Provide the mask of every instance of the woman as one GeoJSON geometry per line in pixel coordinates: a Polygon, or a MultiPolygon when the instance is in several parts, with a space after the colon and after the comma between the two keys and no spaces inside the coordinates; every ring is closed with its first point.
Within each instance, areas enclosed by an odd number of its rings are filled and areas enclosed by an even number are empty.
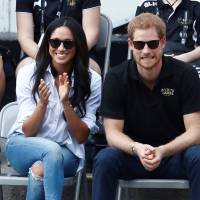
{"type": "Polygon", "coordinates": [[[83,29],[73,18],[58,18],[48,26],[36,58],[36,63],[22,68],[19,72],[17,79],[17,100],[20,106],[17,120],[10,132],[8,142],[6,146],[6,155],[11,164],[20,174],[25,176],[29,173],[29,180],[27,192],[27,199],[30,200],[34,199],[61,200],[63,188],[63,184],[64,176],[74,176],[79,169],[83,166],[84,156],[84,148],[83,144],[87,139],[89,132],[95,132],[97,129],[95,122],[95,115],[100,103],[101,83],[101,77],[95,72],[88,68],[89,59],[86,38],[83,29]],[[22,160],[16,155],[23,155],[22,160]]]}
{"type": "MultiPolygon", "coordinates": [[[[90,51],[93,62],[95,57],[93,46],[94,47],[97,41],[99,32],[100,10],[100,0],[28,0],[16,0],[16,9],[17,25],[18,39],[21,47],[24,52],[28,57],[20,62],[18,68],[34,61],[38,50],[38,43],[41,37],[49,23],[56,18],[58,18],[61,16],[67,16],[72,17],[78,21],[82,26],[85,32],[87,40],[88,47],[90,51]]],[[[95,66],[94,62],[91,63],[95,66]]]]}

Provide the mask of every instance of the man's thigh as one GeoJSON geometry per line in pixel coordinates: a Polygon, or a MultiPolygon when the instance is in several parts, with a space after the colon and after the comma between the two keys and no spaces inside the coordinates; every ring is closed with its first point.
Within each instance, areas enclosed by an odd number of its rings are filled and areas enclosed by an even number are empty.
{"type": "Polygon", "coordinates": [[[125,179],[146,178],[152,178],[153,175],[152,172],[147,171],[142,165],[138,157],[136,156],[130,155],[120,150],[113,148],[109,147],[100,151],[97,155],[95,159],[95,165],[97,166],[101,166],[102,170],[104,167],[105,171],[114,171],[116,172],[119,179],[125,179]],[[105,170],[108,169],[110,170],[105,170]]]}
{"type": "MultiPolygon", "coordinates": [[[[99,164],[106,168],[110,168],[110,170],[115,170],[119,179],[126,179],[124,180],[146,178],[158,179],[162,178],[163,179],[184,179],[188,177],[185,162],[186,162],[184,158],[185,154],[185,151],[163,159],[161,162],[160,166],[156,169],[152,171],[149,171],[144,168],[139,159],[137,156],[130,155],[124,152],[117,149],[108,147],[99,152],[99,153],[95,159],[95,162],[98,166],[99,164]]],[[[193,148],[187,151],[187,155],[190,154],[194,155],[193,151],[195,150],[193,148]]],[[[200,154],[200,145],[199,147],[199,156],[200,154]]],[[[191,158],[193,156],[186,156],[191,158]]],[[[196,148],[195,151],[196,153],[196,148]]]]}

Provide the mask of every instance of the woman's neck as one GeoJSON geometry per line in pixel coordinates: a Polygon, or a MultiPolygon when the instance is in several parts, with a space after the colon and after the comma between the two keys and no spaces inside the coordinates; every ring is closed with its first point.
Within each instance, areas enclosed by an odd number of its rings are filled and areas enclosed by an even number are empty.
{"type": "Polygon", "coordinates": [[[55,70],[57,75],[59,75],[65,73],[66,73],[70,75],[72,71],[72,63],[63,64],[53,63],[52,62],[52,66],[55,70]]]}

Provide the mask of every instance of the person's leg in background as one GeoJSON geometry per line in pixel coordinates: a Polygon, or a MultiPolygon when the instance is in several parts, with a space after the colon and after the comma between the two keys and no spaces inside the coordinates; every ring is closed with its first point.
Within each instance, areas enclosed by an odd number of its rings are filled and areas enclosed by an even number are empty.
{"type": "Polygon", "coordinates": [[[95,71],[100,75],[101,75],[101,69],[99,65],[94,59],[90,58],[89,61],[89,67],[95,71]]]}
{"type": "Polygon", "coordinates": [[[17,75],[20,69],[25,66],[35,62],[36,61],[32,58],[30,57],[26,57],[22,59],[18,64],[16,68],[15,72],[16,78],[17,76],[17,75]]]}

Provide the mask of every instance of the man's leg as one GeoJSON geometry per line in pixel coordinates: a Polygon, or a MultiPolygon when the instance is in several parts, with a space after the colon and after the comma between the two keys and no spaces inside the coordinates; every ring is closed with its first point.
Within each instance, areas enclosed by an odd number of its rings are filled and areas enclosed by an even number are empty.
{"type": "Polygon", "coordinates": [[[120,178],[128,180],[128,179],[139,178],[150,178],[152,173],[145,170],[137,157],[129,155],[119,150],[112,148],[105,148],[98,153],[94,160],[93,179],[92,200],[114,200],[115,198],[116,190],[117,186],[117,182],[120,178]]]}
{"type": "Polygon", "coordinates": [[[190,186],[191,190],[192,200],[199,200],[200,198],[200,145],[196,145],[196,146],[191,147],[186,150],[184,154],[184,163],[186,170],[186,172],[188,176],[190,182],[190,186]]]}

